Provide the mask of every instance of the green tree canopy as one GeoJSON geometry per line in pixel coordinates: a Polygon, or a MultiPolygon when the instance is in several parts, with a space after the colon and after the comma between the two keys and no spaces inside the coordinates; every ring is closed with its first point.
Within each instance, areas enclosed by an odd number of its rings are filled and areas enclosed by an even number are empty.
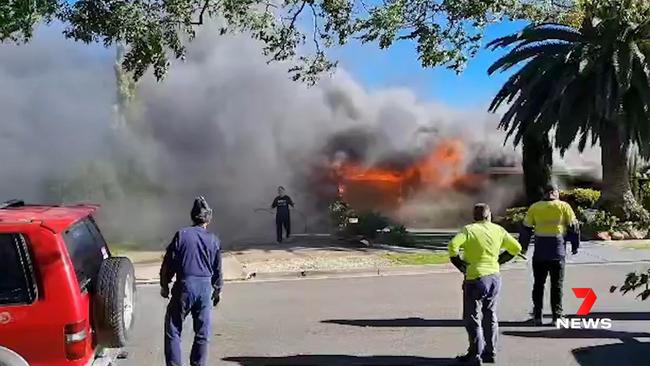
{"type": "Polygon", "coordinates": [[[504,103],[508,106],[499,126],[509,132],[517,144],[531,128],[543,134],[554,130],[555,144],[562,154],[577,140],[579,149],[583,150],[589,141],[600,144],[602,150],[603,180],[604,185],[601,203],[620,217],[628,219],[639,210],[630,189],[627,167],[627,161],[630,145],[636,145],[645,156],[650,155],[650,67],[647,62],[650,55],[650,3],[645,0],[590,0],[584,2],[585,17],[580,29],[558,24],[543,24],[529,26],[519,33],[495,40],[488,45],[493,48],[513,47],[509,53],[494,63],[489,70],[489,74],[522,66],[504,85],[493,100],[490,110],[495,111],[504,103]]]}
{"type": "Polygon", "coordinates": [[[336,64],[327,58],[325,52],[329,46],[346,43],[352,36],[364,42],[377,42],[383,48],[388,47],[396,41],[407,40],[416,42],[422,65],[426,67],[445,66],[459,72],[469,58],[478,51],[485,26],[503,19],[558,20],[569,22],[575,18],[574,0],[486,0],[478,1],[456,0],[222,0],[40,0],[4,0],[0,6],[0,41],[28,42],[37,24],[58,20],[65,26],[64,34],[71,39],[86,42],[100,42],[107,46],[123,43],[127,48],[122,65],[138,79],[152,66],[156,78],[162,78],[168,69],[169,57],[184,58],[186,43],[192,40],[198,28],[210,19],[216,20],[221,26],[220,34],[231,32],[246,32],[262,42],[264,52],[271,61],[297,60],[291,69],[294,79],[314,82],[318,73],[332,69],[336,64]],[[297,52],[303,45],[309,52],[297,52]]]}

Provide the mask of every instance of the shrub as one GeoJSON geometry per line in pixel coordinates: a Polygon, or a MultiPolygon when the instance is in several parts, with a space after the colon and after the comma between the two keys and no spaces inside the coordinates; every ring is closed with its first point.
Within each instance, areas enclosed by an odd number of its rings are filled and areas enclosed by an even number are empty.
{"type": "Polygon", "coordinates": [[[378,232],[390,226],[391,225],[390,220],[379,213],[374,211],[370,211],[368,212],[364,212],[358,215],[358,223],[354,225],[348,225],[354,235],[361,235],[369,239],[373,239],[377,237],[378,232]]]}
{"type": "Polygon", "coordinates": [[[634,223],[637,228],[643,229],[647,229],[650,225],[650,215],[647,210],[637,204],[634,208],[629,211],[628,216],[628,220],[634,223]]]}
{"type": "Polygon", "coordinates": [[[640,187],[640,200],[639,200],[642,205],[646,210],[650,211],[650,182],[644,182],[640,187]]]}
{"type": "Polygon", "coordinates": [[[391,226],[387,238],[388,244],[402,246],[409,246],[414,244],[414,239],[408,232],[404,225],[398,225],[394,226],[391,226]]]}
{"type": "Polygon", "coordinates": [[[582,227],[582,234],[588,237],[594,237],[596,233],[605,232],[611,232],[615,230],[618,224],[619,220],[617,217],[605,211],[578,208],[578,217],[583,224],[582,227]]]}
{"type": "Polygon", "coordinates": [[[341,200],[338,200],[329,205],[329,214],[332,224],[336,227],[338,231],[345,231],[349,223],[349,217],[354,216],[354,212],[347,203],[341,200]]]}
{"type": "Polygon", "coordinates": [[[518,232],[525,217],[528,209],[528,207],[515,207],[506,209],[505,215],[497,218],[493,221],[498,224],[502,226],[507,230],[511,232],[518,232]]]}
{"type": "Polygon", "coordinates": [[[624,282],[622,286],[611,286],[610,291],[612,294],[617,290],[624,294],[633,293],[641,290],[636,297],[644,301],[650,298],[650,269],[643,272],[634,272],[628,273],[624,282]]]}
{"type": "Polygon", "coordinates": [[[579,209],[579,208],[594,209],[599,199],[601,194],[599,190],[580,188],[575,189],[567,190],[561,192],[560,196],[561,200],[565,201],[571,205],[575,211],[579,209]]]}

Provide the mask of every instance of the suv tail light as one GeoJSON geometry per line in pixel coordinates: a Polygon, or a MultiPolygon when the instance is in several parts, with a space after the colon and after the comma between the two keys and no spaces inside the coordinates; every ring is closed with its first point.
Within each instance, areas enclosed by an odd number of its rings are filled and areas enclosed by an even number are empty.
{"type": "Polygon", "coordinates": [[[83,321],[66,325],[64,333],[65,341],[65,351],[67,359],[72,360],[77,360],[83,358],[86,354],[87,346],[90,339],[87,327],[87,321],[83,321]]]}

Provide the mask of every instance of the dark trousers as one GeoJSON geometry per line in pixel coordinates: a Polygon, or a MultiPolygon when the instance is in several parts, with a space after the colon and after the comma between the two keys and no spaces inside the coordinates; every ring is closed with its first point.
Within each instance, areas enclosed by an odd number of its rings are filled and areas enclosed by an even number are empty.
{"type": "Polygon", "coordinates": [[[468,355],[478,359],[482,354],[495,355],[498,335],[497,304],[501,286],[501,278],[499,274],[494,274],[474,280],[466,280],[463,285],[464,300],[463,304],[464,310],[464,319],[469,341],[468,355]]]}
{"type": "Polygon", "coordinates": [[[291,223],[290,216],[288,215],[276,215],[276,238],[278,242],[282,242],[283,236],[283,227],[286,232],[286,237],[289,238],[291,234],[291,223]]]}
{"type": "Polygon", "coordinates": [[[538,319],[542,317],[544,293],[546,280],[550,273],[551,292],[550,294],[551,302],[551,308],[553,317],[558,317],[562,315],[563,311],[562,304],[563,288],[563,284],[565,268],[565,262],[562,258],[558,260],[533,260],[533,266],[534,282],[532,294],[534,309],[534,317],[538,319]]]}
{"type": "Polygon", "coordinates": [[[190,356],[190,366],[207,366],[208,345],[211,329],[212,291],[211,278],[190,278],[176,282],[172,291],[172,297],[167,308],[165,320],[165,338],[164,343],[166,366],[182,366],[181,343],[181,335],[184,321],[188,314],[192,315],[195,336],[190,356]]]}

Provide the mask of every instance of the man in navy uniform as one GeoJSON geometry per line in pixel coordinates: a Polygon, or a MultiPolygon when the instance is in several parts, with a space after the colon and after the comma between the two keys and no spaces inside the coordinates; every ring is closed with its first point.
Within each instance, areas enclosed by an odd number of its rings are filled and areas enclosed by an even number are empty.
{"type": "Polygon", "coordinates": [[[183,322],[188,314],[192,315],[195,335],[190,357],[190,366],[207,366],[208,345],[211,329],[211,315],[212,307],[218,304],[221,297],[222,281],[220,243],[219,239],[206,229],[212,218],[212,210],[202,196],[195,199],[191,214],[193,225],[179,230],[167,248],[161,268],[160,274],[161,296],[168,299],[170,294],[169,285],[175,276],[176,280],[171,291],[171,299],[168,305],[165,320],[165,339],[164,343],[166,366],[182,366],[181,353],[181,337],[183,322]]]}
{"type": "Polygon", "coordinates": [[[286,195],[284,187],[280,186],[278,189],[278,196],[274,200],[271,207],[276,209],[276,238],[278,243],[282,242],[283,238],[283,227],[286,232],[286,238],[288,239],[291,234],[291,226],[290,211],[289,206],[294,207],[294,204],[291,198],[287,195],[286,195]]]}

